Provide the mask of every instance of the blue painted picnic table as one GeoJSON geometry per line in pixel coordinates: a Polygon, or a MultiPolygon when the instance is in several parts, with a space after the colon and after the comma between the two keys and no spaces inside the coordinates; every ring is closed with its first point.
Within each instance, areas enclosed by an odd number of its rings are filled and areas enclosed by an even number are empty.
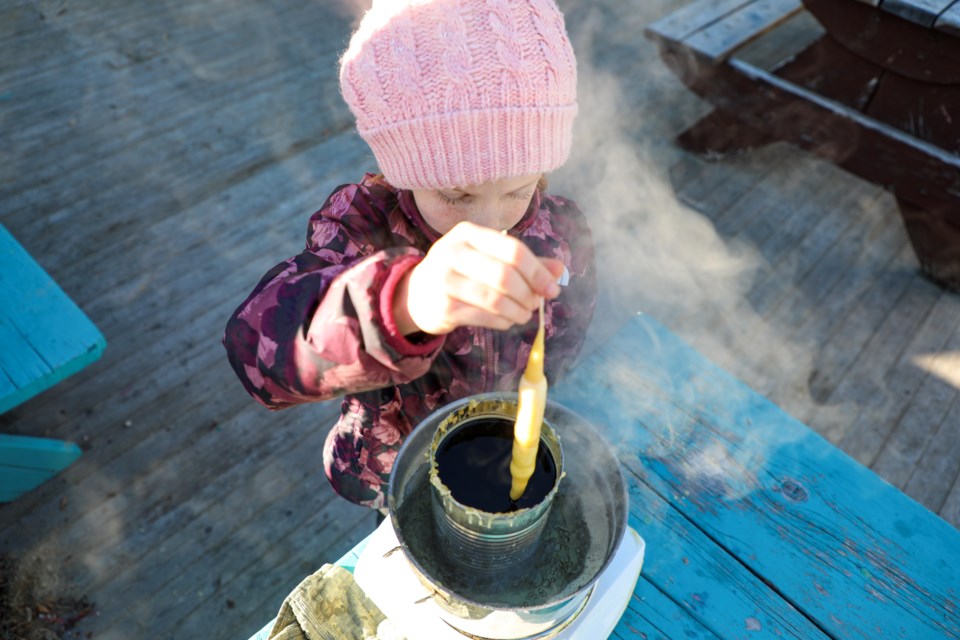
{"type": "MultiPolygon", "coordinates": [[[[105,338],[83,312],[2,225],[0,225],[0,415],[93,363],[105,349],[105,338]]],[[[0,502],[9,501],[34,487],[72,463],[81,453],[76,444],[51,439],[0,434],[0,502]]]]}
{"type": "MultiPolygon", "coordinates": [[[[552,390],[551,396],[603,429],[618,453],[628,481],[630,497],[629,523],[647,542],[643,569],[628,608],[611,637],[657,639],[855,638],[921,640],[960,638],[960,532],[713,364],[651,318],[638,315],[552,390]]],[[[356,549],[341,560],[348,567],[355,565],[356,549]]],[[[256,638],[266,638],[267,627],[256,638]]]]}

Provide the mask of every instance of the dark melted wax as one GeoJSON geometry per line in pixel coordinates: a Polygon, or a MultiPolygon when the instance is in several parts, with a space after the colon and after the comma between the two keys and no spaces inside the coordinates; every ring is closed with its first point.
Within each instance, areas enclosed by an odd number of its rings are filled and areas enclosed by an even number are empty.
{"type": "Polygon", "coordinates": [[[541,441],[537,454],[535,468],[523,495],[515,502],[510,500],[511,476],[509,468],[512,454],[514,421],[502,418],[484,418],[471,422],[452,433],[441,442],[436,452],[437,470],[440,479],[457,501],[464,505],[492,513],[504,513],[533,506],[541,502],[554,486],[557,474],[555,462],[546,445],[541,441]]]}

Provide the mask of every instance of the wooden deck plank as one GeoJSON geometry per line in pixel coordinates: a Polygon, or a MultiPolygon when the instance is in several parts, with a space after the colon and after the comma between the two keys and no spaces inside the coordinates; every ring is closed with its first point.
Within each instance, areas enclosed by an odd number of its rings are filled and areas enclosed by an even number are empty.
{"type": "Polygon", "coordinates": [[[790,211],[787,220],[760,246],[760,250],[770,267],[763,280],[755,284],[746,296],[746,300],[760,317],[764,317],[795,286],[795,282],[802,277],[819,262],[832,246],[856,221],[847,211],[854,207],[867,191],[860,185],[845,185],[840,181],[833,181],[837,188],[825,187],[824,191],[825,201],[809,201],[790,211]]]}
{"type": "Polygon", "coordinates": [[[699,211],[708,211],[714,214],[727,211],[753,189],[762,183],[772,170],[772,163],[762,161],[771,155],[767,153],[752,157],[732,158],[727,162],[713,162],[704,160],[688,154],[675,166],[671,168],[670,178],[675,194],[681,202],[699,211]]]}
{"type": "MultiPolygon", "coordinates": [[[[93,424],[84,437],[93,448],[88,453],[88,463],[72,470],[70,482],[78,482],[90,475],[94,489],[101,478],[123,477],[118,474],[96,475],[101,468],[112,465],[117,456],[130,456],[134,462],[144,456],[137,451],[164,454],[165,448],[141,446],[141,441],[163,426],[163,420],[178,422],[182,419],[168,407],[176,407],[181,417],[188,411],[199,410],[213,420],[223,420],[227,407],[216,408],[232,397],[234,402],[250,402],[239,391],[239,387],[225,362],[219,338],[227,314],[252,285],[258,275],[251,272],[235,294],[235,299],[213,308],[207,313],[209,329],[198,329],[209,337],[191,347],[190,343],[199,331],[191,326],[196,317],[188,313],[189,323],[178,328],[173,321],[169,335],[181,340],[150,340],[148,346],[138,351],[140,357],[165,358],[164,354],[182,352],[191,354],[187,360],[179,358],[177,368],[158,367],[147,376],[136,376],[138,359],[117,359],[119,370],[107,379],[97,381],[107,396],[111,388],[123,384],[124,377],[132,376],[137,380],[133,385],[127,384],[125,390],[130,399],[122,403],[107,403],[105,407],[91,406],[93,424]],[[106,430],[102,433],[93,427],[132,424],[112,435],[106,430]],[[232,395],[218,392],[218,386],[238,392],[232,395]],[[166,372],[163,377],[157,377],[162,370],[166,372]],[[149,355],[156,346],[156,355],[149,355]],[[176,383],[185,378],[186,384],[176,383]],[[218,372],[216,377],[208,374],[218,372]]],[[[44,510],[52,517],[58,513],[61,487],[56,485],[44,490],[36,500],[45,502],[44,510]]],[[[141,337],[134,333],[126,349],[136,349],[141,337]]],[[[89,388],[88,383],[75,390],[82,400],[89,388]]],[[[202,430],[206,428],[201,420],[196,420],[194,429],[202,430]]],[[[102,494],[117,490],[107,482],[102,494]]],[[[192,419],[179,427],[188,433],[192,419]]],[[[59,415],[55,405],[50,408],[53,418],[59,415]]],[[[29,505],[18,503],[15,507],[27,511],[29,505]]],[[[72,422],[67,421],[64,426],[70,434],[72,422]]],[[[70,507],[83,508],[73,500],[70,507]]],[[[198,310],[205,309],[201,298],[198,310]]]]}
{"type": "MultiPolygon", "coordinates": [[[[216,278],[238,266],[245,267],[246,277],[258,277],[256,269],[266,269],[283,258],[261,254],[264,235],[273,239],[286,241],[291,255],[302,249],[306,231],[306,220],[324,201],[337,184],[349,180],[347,172],[334,166],[332,158],[354,161],[359,170],[374,168],[353,132],[343,135],[333,135],[321,142],[273,163],[174,215],[168,216],[144,226],[141,235],[122,237],[99,253],[79,263],[98,275],[96,282],[85,286],[80,282],[75,283],[78,291],[95,299],[90,313],[106,315],[105,309],[144,295],[141,269],[102,270],[107,251],[122,251],[145,265],[151,262],[150,255],[137,256],[136,243],[147,241],[171,260],[181,260],[181,264],[160,264],[154,268],[157,274],[151,277],[151,285],[157,287],[157,296],[148,300],[162,310],[167,295],[185,298],[206,286],[206,278],[216,278]],[[211,214],[224,215],[227,219],[221,232],[213,239],[204,234],[204,220],[211,214]],[[189,265],[204,253],[217,256],[202,273],[190,274],[189,265]],[[182,236],[179,242],[171,241],[172,230],[180,228],[182,236]],[[193,292],[184,281],[187,276],[195,280],[193,292]],[[94,271],[99,264],[103,273],[94,271]]],[[[111,321],[123,321],[108,315],[103,325],[109,328],[111,321]]]]}
{"type": "MultiPolygon", "coordinates": [[[[816,365],[809,384],[811,397],[815,404],[807,423],[817,423],[818,410],[830,397],[865,347],[877,328],[890,313],[901,307],[908,288],[916,281],[912,272],[904,268],[904,263],[909,263],[913,256],[911,246],[901,243],[898,255],[886,264],[886,269],[875,276],[867,290],[857,299],[857,307],[842,307],[843,316],[817,352],[816,365]]],[[[828,435],[828,439],[835,440],[828,435]]]]}
{"type": "Polygon", "coordinates": [[[707,209],[702,210],[714,223],[718,232],[725,237],[746,239],[759,237],[764,234],[750,231],[754,224],[767,225],[769,214],[779,215],[785,208],[776,201],[781,198],[792,202],[805,191],[805,180],[797,180],[796,176],[804,175],[808,179],[815,180],[816,176],[827,176],[822,166],[781,146],[770,147],[777,154],[766,156],[767,161],[774,167],[790,166],[795,168],[789,171],[774,171],[754,189],[746,193],[744,197],[723,210],[707,209]]]}
{"type": "MultiPolygon", "coordinates": [[[[755,250],[758,264],[749,289],[733,309],[728,309],[726,303],[717,312],[744,316],[746,324],[751,324],[758,318],[754,306],[757,302],[750,298],[762,290],[763,285],[778,277],[778,271],[785,266],[781,261],[783,254],[790,246],[809,233],[810,228],[826,213],[821,201],[811,198],[806,199],[801,196],[810,191],[810,184],[817,184],[816,176],[821,174],[823,167],[812,163],[808,171],[800,171],[796,173],[808,175],[808,179],[800,180],[784,175],[767,181],[759,190],[751,192],[727,212],[722,212],[720,217],[711,217],[720,233],[732,243],[740,243],[755,250]],[[778,206],[776,193],[781,197],[804,202],[796,208],[778,206]]],[[[824,194],[828,201],[830,195],[839,196],[843,190],[832,184],[824,194]]],[[[752,330],[738,324],[736,329],[746,332],[752,330]]]]}
{"type": "MultiPolygon", "coordinates": [[[[258,55],[257,51],[241,46],[248,32],[241,28],[208,32],[202,22],[176,41],[176,55],[152,53],[150,59],[123,52],[123,43],[95,42],[100,47],[95,55],[86,58],[76,52],[62,58],[69,67],[40,70],[24,77],[19,85],[9,80],[11,97],[4,106],[5,113],[21,122],[22,126],[11,134],[11,140],[25,151],[41,150],[44,142],[68,148],[78,142],[75,135],[56,135],[74,133],[79,129],[101,143],[112,142],[125,147],[126,139],[114,140],[109,129],[140,122],[150,122],[153,115],[162,120],[173,118],[200,100],[235,89],[268,72],[276,74],[284,70],[283,59],[258,55]],[[99,98],[102,94],[105,108],[87,109],[80,96],[99,98]]],[[[261,17],[254,11],[248,15],[241,9],[231,14],[236,21],[253,21],[261,17]]],[[[131,127],[131,134],[135,139],[154,127],[131,127]]],[[[133,34],[130,39],[137,43],[142,39],[133,34]]],[[[308,22],[311,14],[303,17],[292,15],[308,22]]],[[[64,158],[75,163],[76,157],[64,158]]]]}
{"type": "MultiPolygon", "coordinates": [[[[960,376],[960,363],[955,363],[955,354],[960,347],[960,300],[953,296],[944,296],[938,302],[902,356],[897,366],[908,370],[903,372],[895,370],[888,373],[892,381],[888,387],[891,397],[899,400],[903,408],[898,412],[901,416],[893,430],[885,440],[872,467],[896,487],[904,488],[919,460],[932,442],[931,435],[936,434],[960,391],[955,385],[960,376]],[[951,378],[944,379],[932,374],[936,371],[947,372],[956,374],[951,378]]],[[[960,465],[960,457],[955,464],[960,465]]]]}
{"type": "Polygon", "coordinates": [[[956,525],[960,520],[950,514],[945,507],[950,492],[954,484],[960,480],[960,469],[957,464],[960,459],[960,403],[955,389],[953,403],[940,423],[940,428],[930,437],[932,423],[918,425],[919,430],[926,426],[927,434],[918,434],[918,438],[926,440],[926,451],[911,470],[911,475],[903,488],[905,492],[932,511],[939,513],[948,521],[956,525]]]}
{"type": "MultiPolygon", "coordinates": [[[[772,399],[789,413],[804,421],[815,405],[808,385],[817,365],[816,356],[873,283],[873,274],[891,261],[890,257],[907,243],[898,215],[882,202],[879,195],[873,200],[864,204],[864,213],[875,211],[890,214],[877,216],[860,227],[852,227],[811,271],[797,282],[795,286],[764,319],[770,326],[783,328],[781,335],[784,344],[793,345],[807,355],[805,359],[793,357],[757,381],[751,380],[752,386],[772,399]],[[806,362],[808,366],[799,366],[798,360],[806,362]]],[[[820,424],[813,422],[809,425],[819,430],[820,424]]]]}
{"type": "MultiPolygon", "coordinates": [[[[689,161],[699,163],[676,168],[677,178],[673,180],[673,187],[679,202],[699,212],[710,216],[715,225],[727,215],[736,216],[742,212],[752,210],[749,203],[764,200],[763,196],[759,197],[752,192],[760,188],[765,196],[776,188],[767,184],[766,178],[772,163],[764,163],[759,157],[749,160],[733,159],[729,162],[706,162],[700,159],[689,161]],[[688,172],[695,176],[689,179],[679,178],[688,172]]],[[[765,153],[760,158],[770,158],[771,154],[765,153]]]]}
{"type": "Polygon", "coordinates": [[[908,409],[900,419],[874,468],[893,482],[900,481],[904,491],[935,512],[940,510],[954,482],[960,475],[960,356],[960,326],[957,326],[944,348],[930,354],[918,354],[913,358],[915,366],[923,368],[927,373],[923,386],[915,395],[908,409]]]}
{"type": "MultiPolygon", "coordinates": [[[[130,276],[125,283],[119,275],[105,274],[106,291],[97,290],[90,311],[93,316],[106,318],[101,322],[119,351],[126,351],[142,344],[142,356],[160,359],[180,352],[205,351],[222,360],[223,352],[218,342],[228,315],[253,287],[259,276],[281,258],[263,255],[262,244],[265,235],[277,236],[281,228],[291,255],[301,249],[306,217],[321,204],[332,186],[304,185],[292,177],[300,165],[324,166],[326,158],[352,159],[359,145],[348,137],[340,136],[292,161],[279,164],[259,175],[226,191],[215,203],[202,203],[147,230],[146,241],[166,257],[151,273],[147,287],[140,268],[113,270],[130,276]],[[214,239],[203,238],[201,225],[212,206],[231,213],[235,219],[214,239]],[[203,260],[212,252],[222,257],[199,270],[189,266],[203,260]],[[288,191],[297,196],[271,205],[273,194],[288,191]],[[193,244],[184,241],[185,236],[197,238],[193,244]],[[134,301],[137,305],[121,314],[134,301]]],[[[163,387],[158,376],[180,374],[165,367],[136,377],[139,365],[135,359],[109,359],[88,376],[84,383],[102,389],[102,393],[84,393],[81,389],[64,387],[61,394],[92,395],[81,399],[90,411],[106,404],[108,413],[101,414],[102,426],[126,419],[117,405],[111,414],[109,389],[122,388],[138,396],[163,387]]],[[[34,411],[34,419],[49,435],[62,433],[55,425],[68,423],[69,417],[61,415],[55,402],[34,411]]],[[[135,236],[109,251],[121,250],[135,256],[145,237],[135,236]]],[[[148,265],[156,260],[149,253],[133,260],[148,265]]],[[[334,180],[343,174],[334,170],[326,178],[334,180]]],[[[88,435],[95,436],[97,431],[92,428],[88,435]]]]}
{"type": "Polygon", "coordinates": [[[906,405],[927,376],[926,372],[913,365],[912,356],[941,349],[949,339],[957,319],[955,302],[932,283],[923,282],[909,289],[903,305],[883,322],[871,339],[874,344],[857,364],[858,368],[867,374],[854,379],[848,376],[838,388],[840,393],[848,393],[859,400],[856,420],[845,428],[844,437],[840,444],[846,451],[855,451],[855,457],[865,465],[872,466],[894,427],[888,423],[879,424],[875,416],[878,411],[885,415],[901,415],[906,405]]]}
{"type": "Polygon", "coordinates": [[[184,563],[167,581],[154,585],[168,595],[161,601],[154,597],[141,597],[131,609],[110,622],[103,621],[94,632],[98,638],[137,638],[147,630],[155,638],[203,637],[202,629],[209,629],[211,609],[221,616],[233,615],[238,618],[253,613],[263,620],[279,611],[280,600],[264,602],[265,595],[274,595],[278,587],[288,592],[304,577],[326,562],[332,562],[373,529],[373,516],[371,512],[336,497],[321,474],[304,481],[305,471],[295,470],[294,490],[283,501],[271,499],[263,513],[249,515],[271,524],[260,528],[263,538],[250,538],[235,530],[224,543],[211,546],[205,554],[216,571],[212,575],[204,564],[184,563]],[[232,611],[226,601],[252,603],[248,611],[232,611]],[[302,563],[310,556],[316,565],[306,573],[302,563]],[[282,585],[273,585],[264,575],[282,577],[282,585]],[[261,551],[266,542],[268,551],[261,551]]]}
{"type": "Polygon", "coordinates": [[[672,184],[679,202],[708,217],[719,233],[726,236],[741,228],[756,215],[760,215],[760,209],[769,202],[771,195],[784,186],[772,174],[780,158],[775,150],[765,149],[749,158],[731,158],[729,162],[714,162],[693,158],[684,166],[678,166],[672,184]],[[687,180],[680,180],[685,172],[691,172],[694,177],[687,180]]]}
{"type": "MultiPolygon", "coordinates": [[[[332,123],[324,117],[322,108],[336,103],[340,96],[327,96],[316,90],[296,100],[276,88],[293,84],[295,78],[311,72],[305,64],[285,65],[282,57],[267,64],[247,64],[258,60],[248,47],[228,46],[224,51],[246,51],[251,58],[216,63],[250,68],[243,73],[209,70],[219,81],[211,82],[203,76],[193,77],[185,86],[180,78],[187,74],[194,76],[186,59],[176,74],[162,68],[138,78],[133,87],[148,86],[159,98],[141,88],[133,97],[140,113],[115,125],[108,118],[106,131],[83,129],[106,149],[99,153],[89,148],[89,137],[84,151],[76,135],[46,130],[37,133],[37,141],[64,139],[62,153],[67,159],[52,166],[39,155],[36,167],[31,166],[34,154],[24,151],[24,182],[34,181],[35,188],[23,190],[10,201],[13,208],[22,210],[23,219],[11,212],[23,231],[29,231],[35,223],[38,201],[53,176],[62,176],[71,166],[83,170],[70,182],[79,186],[89,180],[100,189],[82,185],[84,197],[75,197],[63,192],[56,218],[61,221],[82,215],[89,225],[75,242],[82,243],[108,228],[120,232],[124,226],[116,224],[117,212],[127,213],[127,226],[140,222],[130,209],[131,188],[140,189],[137,207],[155,209],[159,214],[178,210],[188,198],[199,199],[224,187],[211,177],[219,174],[226,184],[299,141],[290,135],[290,123],[297,123],[301,130],[300,141],[315,138],[318,131],[328,130],[332,123]],[[105,175],[89,162],[92,157],[115,157],[119,150],[125,150],[123,171],[105,175]],[[217,155],[230,162],[210,166],[213,175],[201,175],[189,168],[204,165],[209,157],[217,155]],[[244,144],[251,130],[265,133],[257,144],[244,144]],[[153,185],[143,176],[160,175],[166,182],[153,185]],[[268,117],[281,109],[287,114],[282,118],[268,117]],[[271,86],[260,87],[255,83],[258,77],[271,86]],[[205,113],[203,118],[196,118],[198,109],[205,113]],[[141,146],[149,140],[149,153],[141,146]],[[102,213],[90,217],[91,209],[102,213]]],[[[315,80],[320,84],[336,82],[333,65],[318,67],[315,80]]],[[[332,107],[342,121],[348,122],[345,106],[332,107]]],[[[332,57],[336,39],[323,39],[332,57]]],[[[60,238],[60,251],[74,247],[60,238]]],[[[312,19],[323,24],[322,13],[312,19]]],[[[86,76],[82,69],[71,75],[86,76]]],[[[260,55],[269,62],[274,57],[260,55]]]]}
{"type": "Polygon", "coordinates": [[[876,270],[881,269],[902,246],[906,240],[902,225],[886,195],[874,189],[870,197],[858,201],[857,205],[842,212],[858,221],[849,228],[830,249],[827,255],[797,281],[796,287],[767,314],[767,320],[773,324],[791,327],[788,335],[812,344],[825,342],[831,331],[825,324],[847,316],[846,312],[855,304],[859,294],[871,283],[871,277],[876,270]]]}
{"type": "MultiPolygon", "coordinates": [[[[271,552],[250,565],[237,579],[223,587],[221,610],[225,614],[230,608],[225,600],[261,602],[252,609],[241,611],[240,625],[252,630],[268,616],[275,616],[283,600],[303,578],[311,574],[325,562],[332,563],[362,540],[375,526],[374,514],[369,510],[338,500],[328,509],[315,515],[302,527],[297,528],[279,545],[271,546],[271,552]],[[284,562],[280,546],[289,546],[284,562]]],[[[181,633],[200,636],[210,623],[204,613],[198,611],[176,622],[175,626],[164,635],[167,640],[179,640],[181,633]]]]}
{"type": "MultiPolygon", "coordinates": [[[[8,40],[0,37],[0,49],[6,52],[0,63],[0,79],[9,90],[15,108],[22,109],[25,102],[48,108],[56,106],[46,101],[38,101],[34,91],[41,90],[40,96],[63,90],[48,79],[59,78],[64,85],[78,87],[78,80],[70,71],[84,68],[91,78],[103,73],[108,77],[118,72],[125,73],[156,58],[162,59],[185,44],[197,41],[197,35],[209,38],[208,23],[213,24],[218,13],[224,25],[229,20],[255,20],[263,11],[246,5],[224,6],[223,2],[187,3],[177,0],[137,7],[114,2],[87,3],[84,7],[76,5],[62,15],[47,17],[34,6],[14,17],[10,24],[14,35],[8,40]]],[[[30,122],[43,113],[29,114],[22,110],[30,122]]],[[[281,12],[284,6],[277,4],[276,11],[281,12]]],[[[79,88],[90,90],[88,84],[79,88]]]]}
{"type": "MultiPolygon", "coordinates": [[[[261,167],[292,156],[329,136],[330,129],[318,128],[308,132],[312,137],[291,142],[279,119],[275,119],[275,132],[257,144],[229,143],[230,138],[221,138],[218,133],[198,131],[189,164],[185,163],[182,150],[183,136],[191,133],[172,129],[167,136],[155,141],[167,150],[157,166],[136,158],[127,169],[135,173],[110,176],[118,182],[115,187],[89,193],[85,198],[67,199],[57,203],[55,218],[61,223],[81,217],[87,221],[87,226],[76,238],[47,240],[44,244],[31,246],[39,255],[49,255],[48,268],[56,278],[60,270],[69,271],[56,260],[73,249],[78,251],[96,237],[105,236],[109,239],[128,237],[139,231],[143,221],[136,213],[141,207],[158,211],[157,218],[163,218],[201,202],[256,173],[261,167]],[[200,181],[195,181],[196,173],[189,168],[201,166],[210,153],[223,153],[225,158],[200,181]],[[135,201],[137,209],[130,209],[131,187],[144,190],[135,201]],[[206,139],[212,140],[208,150],[203,146],[206,139]],[[160,180],[166,180],[166,188],[161,188],[160,180]],[[98,214],[89,216],[91,209],[98,214]],[[172,191],[170,186],[180,184],[172,191]]],[[[265,114],[275,109],[281,99],[257,94],[257,98],[244,105],[256,113],[265,114]]],[[[23,233],[30,233],[32,224],[23,224],[23,233]]],[[[143,149],[132,148],[130,152],[142,154],[143,149]]],[[[26,201],[24,207],[35,207],[36,203],[26,201]]],[[[247,122],[250,127],[258,126],[260,122],[247,122]]],[[[196,125],[200,129],[209,129],[209,125],[196,125]]],[[[103,175],[94,184],[106,179],[103,175]]],[[[242,121],[237,126],[245,126],[242,121]]]]}
{"type": "MultiPolygon", "coordinates": [[[[261,465],[235,464],[208,483],[197,487],[188,499],[170,503],[169,510],[155,515],[129,532],[87,552],[91,566],[97,567],[97,572],[72,576],[72,582],[103,601],[125,600],[132,603],[157,601],[156,593],[192,566],[208,566],[203,557],[214,549],[231,547],[230,540],[241,533],[244,527],[261,519],[272,528],[290,521],[286,514],[290,504],[313,503],[309,498],[321,499],[320,508],[335,497],[324,477],[308,476],[317,455],[316,443],[324,439],[304,415],[291,420],[295,428],[282,430],[281,441],[272,454],[254,452],[251,457],[261,465]],[[172,558],[167,549],[178,549],[172,558]]],[[[161,478],[138,478],[139,485],[152,487],[150,493],[164,486],[161,478]]],[[[247,562],[242,550],[235,550],[231,562],[247,562]]],[[[105,626],[113,623],[117,618],[113,616],[103,621],[105,626]]]]}
{"type": "MultiPolygon", "coordinates": [[[[165,173],[175,173],[177,166],[165,169],[173,158],[184,161],[184,152],[189,152],[196,160],[214,153],[235,149],[248,138],[243,129],[244,124],[255,124],[270,131],[270,122],[257,108],[275,107],[284,96],[272,94],[298,74],[303,75],[307,68],[282,69],[278,64],[276,69],[254,67],[247,76],[212,83],[194,79],[188,83],[176,83],[177,73],[158,75],[156,81],[170,86],[157,88],[165,98],[155,99],[145,89],[130,89],[99,122],[86,114],[84,121],[72,124],[64,117],[60,130],[50,130],[48,117],[40,121],[46,128],[23,130],[23,159],[37,171],[24,176],[23,185],[11,199],[12,210],[33,204],[42,193],[38,188],[56,176],[64,178],[78,171],[89,173],[90,169],[80,158],[112,158],[123,151],[137,167],[148,162],[165,173]],[[55,172],[53,167],[42,163],[44,150],[39,145],[49,146],[51,139],[60,141],[56,146],[65,156],[55,172]],[[153,154],[149,158],[137,157],[135,152],[148,142],[153,154]],[[86,153],[73,153],[83,149],[77,135],[82,132],[87,144],[86,153]],[[204,113],[205,122],[196,123],[198,113],[204,113]],[[186,141],[188,146],[170,146],[186,141]],[[243,108],[245,103],[250,103],[250,109],[243,108]]],[[[132,79],[136,86],[153,81],[150,77],[132,79]]],[[[117,166],[119,176],[132,176],[128,168],[117,166]]],[[[131,187],[103,180],[104,187],[131,187]]],[[[235,63],[242,65],[248,62],[239,58],[235,63]]],[[[64,204],[72,203],[73,198],[63,199],[64,204]]],[[[83,196],[92,197],[87,191],[81,190],[83,196]]],[[[274,128],[284,121],[274,121],[274,128]]],[[[80,115],[71,111],[68,116],[80,115]]]]}
{"type": "Polygon", "coordinates": [[[757,265],[749,287],[744,292],[741,300],[719,301],[703,316],[690,319],[690,335],[699,348],[720,359],[725,367],[750,380],[761,390],[769,389],[769,376],[757,373],[761,370],[770,370],[772,363],[771,354],[783,351],[780,346],[759,351],[755,347],[758,341],[777,343],[789,330],[794,317],[775,327],[764,320],[757,305],[762,302],[764,294],[794,287],[792,270],[797,258],[783,258],[782,253],[787,247],[781,242],[782,236],[791,237],[796,241],[809,236],[813,225],[824,216],[831,198],[857,190],[843,189],[844,181],[829,180],[830,188],[820,188],[831,169],[824,163],[790,153],[778,162],[796,163],[802,157],[802,167],[766,181],[760,188],[719,216],[709,213],[719,232],[732,241],[757,250],[757,265]],[[697,327],[705,325],[715,327],[711,332],[694,334],[697,327]],[[800,203],[794,208],[780,206],[782,199],[800,203]]]}
{"type": "MultiPolygon", "coordinates": [[[[35,545],[36,541],[22,538],[24,533],[36,529],[37,524],[46,522],[46,540],[63,548],[84,548],[90,553],[106,545],[119,545],[126,528],[120,527],[97,533],[104,523],[119,515],[134,522],[143,517],[147,522],[167,511],[166,502],[173,500],[175,505],[187,499],[202,485],[214,479],[238,461],[247,458],[253,463],[290,437],[293,419],[272,418],[264,410],[247,403],[236,405],[239,394],[234,394],[233,410],[242,407],[234,416],[226,413],[207,414],[203,403],[196,407],[186,406],[181,416],[171,413],[171,423],[154,425],[154,433],[144,439],[126,455],[101,464],[92,460],[92,455],[84,456],[75,466],[93,465],[99,473],[66,491],[69,498],[62,506],[55,496],[14,523],[10,522],[2,533],[8,548],[20,551],[35,545]],[[190,482],[177,482],[182,469],[191,469],[190,482]],[[267,447],[266,451],[254,453],[254,447],[267,447]],[[162,495],[155,490],[165,486],[162,495]],[[213,423],[215,415],[223,421],[213,423]]],[[[313,419],[312,427],[325,432],[332,425],[331,412],[338,413],[337,408],[308,410],[303,411],[313,419]]],[[[209,402],[211,410],[221,409],[218,403],[209,402]]]]}
{"type": "MultiPolygon", "coordinates": [[[[162,498],[151,493],[149,501],[141,503],[136,496],[123,492],[126,487],[150,486],[157,477],[170,486],[163,499],[189,495],[195,488],[196,484],[176,482],[176,464],[187,464],[194,455],[209,455],[225,427],[234,433],[237,441],[226,444],[227,449],[243,458],[249,455],[242,449],[250,440],[259,441],[287,433],[286,427],[278,428],[279,434],[256,432],[256,416],[246,415],[253,409],[235,389],[225,393],[223,386],[228,380],[221,369],[211,368],[192,377],[192,384],[177,388],[163,395],[123,431],[133,433],[119,452],[110,450],[113,443],[91,449],[83,459],[63,474],[66,484],[50,494],[41,495],[18,519],[5,522],[2,534],[12,548],[19,549],[31,544],[17,535],[45,521],[49,536],[68,539],[92,552],[106,543],[121,545],[112,535],[123,535],[123,530],[85,540],[86,532],[96,530],[98,517],[106,519],[128,511],[147,510],[162,498]],[[178,391],[192,392],[191,387],[196,387],[196,394],[177,403],[178,391]],[[59,499],[65,493],[71,497],[65,504],[60,504],[59,499]],[[164,411],[164,403],[174,407],[164,411]]],[[[203,475],[225,467],[229,461],[220,458],[196,472],[203,475]]],[[[260,412],[260,421],[270,421],[260,412]]]]}
{"type": "Polygon", "coordinates": [[[800,312],[775,314],[779,307],[800,300],[804,309],[816,306],[810,299],[821,291],[806,284],[807,275],[838,252],[837,260],[850,260],[849,252],[844,252],[842,241],[848,237],[854,245],[862,238],[863,230],[856,227],[850,212],[864,195],[863,191],[849,186],[822,200],[812,199],[793,210],[789,222],[794,231],[785,230],[772,235],[781,249],[761,248],[768,262],[759,272],[740,303],[725,313],[738,319],[731,326],[733,333],[720,337],[728,346],[724,366],[748,380],[753,388],[782,405],[788,400],[800,396],[805,404],[810,399],[806,387],[812,344],[792,337],[804,317],[800,312]],[[761,350],[755,349],[758,340],[775,346],[761,350]],[[781,235],[791,238],[792,247],[779,242],[781,235]],[[833,207],[828,204],[831,200],[836,200],[836,212],[825,213],[833,207]]]}

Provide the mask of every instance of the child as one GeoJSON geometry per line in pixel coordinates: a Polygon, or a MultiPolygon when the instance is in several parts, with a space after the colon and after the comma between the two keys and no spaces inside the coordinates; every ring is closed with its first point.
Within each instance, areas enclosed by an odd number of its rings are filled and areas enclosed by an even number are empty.
{"type": "Polygon", "coordinates": [[[337,188],[309,223],[306,250],[270,270],[229,320],[223,340],[231,363],[248,393],[271,410],[344,396],[341,417],[328,436],[323,453],[325,471],[336,492],[352,501],[382,510],[391,467],[404,437],[433,410],[464,396],[493,390],[516,391],[538,325],[531,320],[542,296],[546,299],[546,371],[551,382],[573,363],[592,317],[596,294],[591,234],[584,218],[572,201],[544,194],[544,174],[567,160],[576,110],[576,65],[561,15],[553,0],[374,0],[341,60],[340,85],[363,139],[371,146],[382,173],[337,188]],[[569,277],[561,291],[556,280],[569,277]]]}

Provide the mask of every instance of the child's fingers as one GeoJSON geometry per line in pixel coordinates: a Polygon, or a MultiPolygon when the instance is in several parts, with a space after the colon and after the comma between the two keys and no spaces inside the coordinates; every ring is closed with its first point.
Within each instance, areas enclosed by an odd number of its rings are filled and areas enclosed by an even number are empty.
{"type": "Polygon", "coordinates": [[[559,293],[559,287],[556,283],[557,276],[553,276],[550,270],[525,244],[510,236],[494,230],[470,223],[460,223],[450,232],[459,234],[475,250],[493,257],[517,270],[526,282],[530,290],[537,296],[556,297],[559,293]]]}
{"type": "Polygon", "coordinates": [[[540,297],[533,292],[526,280],[516,268],[482,252],[470,248],[458,254],[456,261],[452,264],[452,269],[468,281],[487,287],[489,291],[485,295],[492,295],[496,294],[509,297],[521,306],[531,311],[538,307],[540,297]]]}
{"type": "Polygon", "coordinates": [[[462,285],[451,291],[451,297],[465,306],[457,311],[457,315],[463,325],[484,326],[499,329],[505,329],[516,324],[526,324],[532,318],[532,311],[526,307],[518,303],[513,299],[475,281],[464,278],[462,285]]]}

